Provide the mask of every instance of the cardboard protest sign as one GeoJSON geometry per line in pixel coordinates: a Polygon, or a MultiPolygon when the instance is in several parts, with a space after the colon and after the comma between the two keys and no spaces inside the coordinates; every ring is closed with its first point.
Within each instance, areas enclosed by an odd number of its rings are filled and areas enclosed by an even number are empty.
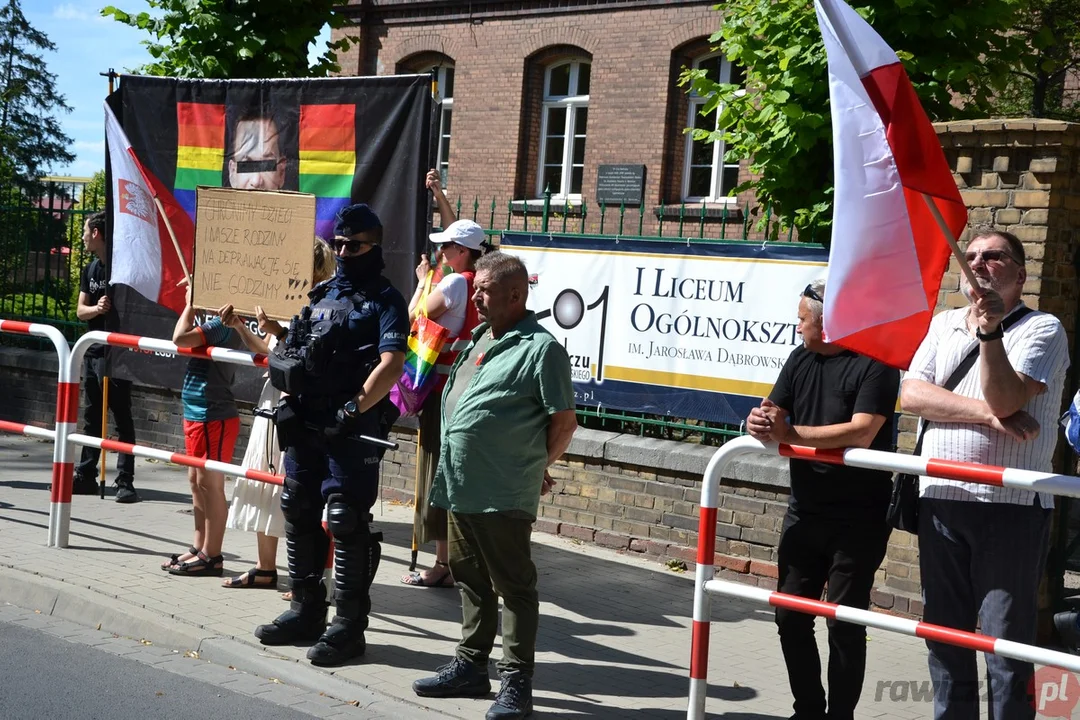
{"type": "Polygon", "coordinates": [[[238,314],[254,316],[256,306],[261,306],[270,318],[288,320],[306,304],[313,277],[313,242],[315,230],[316,198],[311,194],[277,191],[245,190],[199,186],[196,196],[194,291],[193,302],[197,308],[214,311],[230,303],[238,314]]]}

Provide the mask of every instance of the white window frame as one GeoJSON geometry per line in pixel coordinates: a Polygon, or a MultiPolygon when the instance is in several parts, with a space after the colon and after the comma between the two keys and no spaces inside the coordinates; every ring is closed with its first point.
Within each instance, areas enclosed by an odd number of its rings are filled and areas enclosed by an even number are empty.
{"type": "Polygon", "coordinates": [[[444,191],[449,182],[449,151],[452,134],[446,130],[448,124],[452,127],[453,96],[444,96],[444,90],[447,85],[447,72],[454,72],[454,64],[442,62],[428,67],[421,72],[433,74],[435,79],[435,90],[433,94],[435,100],[441,103],[439,122],[436,165],[441,178],[444,191]],[[443,145],[446,139],[446,155],[444,158],[443,145]]]}
{"type": "MultiPolygon", "coordinates": [[[[576,110],[589,107],[589,94],[581,95],[577,94],[579,74],[582,65],[590,65],[590,89],[591,87],[591,60],[575,59],[550,65],[545,69],[537,178],[537,197],[544,197],[544,178],[549,111],[555,108],[566,108],[562,165],[562,177],[561,188],[551,188],[553,202],[580,202],[583,194],[568,192],[571,182],[573,167],[573,152],[575,141],[575,124],[576,110]],[[551,96],[550,91],[550,83],[552,72],[556,69],[570,64],[569,96],[551,96]]],[[[582,182],[584,186],[584,163],[582,163],[582,182]]]]}
{"type": "MultiPolygon", "coordinates": [[[[709,194],[705,196],[690,195],[691,166],[694,140],[692,132],[687,132],[684,153],[683,174],[681,195],[684,202],[702,202],[722,204],[735,204],[737,199],[726,195],[729,188],[723,188],[723,172],[725,168],[735,167],[739,163],[725,163],[726,145],[721,139],[713,142],[713,155],[709,194]]],[[[721,56],[720,83],[731,83],[732,64],[719,52],[697,58],[693,64],[694,69],[699,69],[703,63],[721,56]]],[[[687,119],[687,127],[694,128],[701,109],[708,100],[691,91],[687,119]]],[[[717,121],[723,110],[722,104],[716,108],[717,121]]]]}

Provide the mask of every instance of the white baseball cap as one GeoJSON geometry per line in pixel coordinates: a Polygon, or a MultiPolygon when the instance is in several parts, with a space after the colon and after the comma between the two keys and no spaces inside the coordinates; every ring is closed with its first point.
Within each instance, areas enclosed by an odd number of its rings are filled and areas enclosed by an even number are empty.
{"type": "Polygon", "coordinates": [[[429,236],[432,243],[437,244],[453,243],[474,250],[480,250],[486,238],[483,229],[475,221],[463,219],[454,222],[441,232],[433,233],[429,236]]]}

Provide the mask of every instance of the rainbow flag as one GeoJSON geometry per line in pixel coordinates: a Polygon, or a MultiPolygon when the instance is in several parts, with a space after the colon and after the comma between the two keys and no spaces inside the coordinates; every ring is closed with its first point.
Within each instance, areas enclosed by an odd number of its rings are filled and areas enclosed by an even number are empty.
{"type": "Polygon", "coordinates": [[[300,112],[300,134],[299,191],[316,195],[316,233],[325,238],[331,238],[335,217],[338,211],[351,203],[352,187],[356,170],[356,105],[327,104],[323,105],[302,105],[300,112]]]}
{"type": "Polygon", "coordinates": [[[221,187],[224,161],[225,105],[219,104],[176,102],[178,139],[174,195],[179,203],[193,220],[195,216],[197,186],[202,185],[221,187]]]}
{"type": "Polygon", "coordinates": [[[440,385],[442,376],[435,370],[438,356],[449,340],[449,330],[424,315],[419,315],[414,321],[410,335],[402,375],[389,393],[389,397],[403,416],[413,416],[419,412],[428,395],[440,385]]]}

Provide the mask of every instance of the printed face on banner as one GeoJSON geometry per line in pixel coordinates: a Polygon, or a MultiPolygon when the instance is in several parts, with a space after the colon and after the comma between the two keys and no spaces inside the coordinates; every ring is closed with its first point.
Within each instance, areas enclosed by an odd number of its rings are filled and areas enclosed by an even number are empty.
{"type": "Polygon", "coordinates": [[[239,189],[279,190],[284,188],[285,178],[286,158],[282,155],[280,144],[280,132],[273,117],[255,117],[237,120],[233,136],[233,144],[228,165],[229,184],[232,188],[239,189]]]}
{"type": "Polygon", "coordinates": [[[578,404],[601,405],[642,412],[677,415],[737,424],[744,418],[729,398],[737,396],[756,405],[768,393],[792,350],[800,344],[797,313],[799,293],[809,282],[824,275],[824,249],[816,248],[763,251],[757,246],[717,246],[688,249],[666,243],[626,243],[627,250],[585,249],[572,238],[525,240],[536,236],[503,234],[503,250],[521,257],[530,273],[530,307],[544,326],[568,349],[578,404]]]}

